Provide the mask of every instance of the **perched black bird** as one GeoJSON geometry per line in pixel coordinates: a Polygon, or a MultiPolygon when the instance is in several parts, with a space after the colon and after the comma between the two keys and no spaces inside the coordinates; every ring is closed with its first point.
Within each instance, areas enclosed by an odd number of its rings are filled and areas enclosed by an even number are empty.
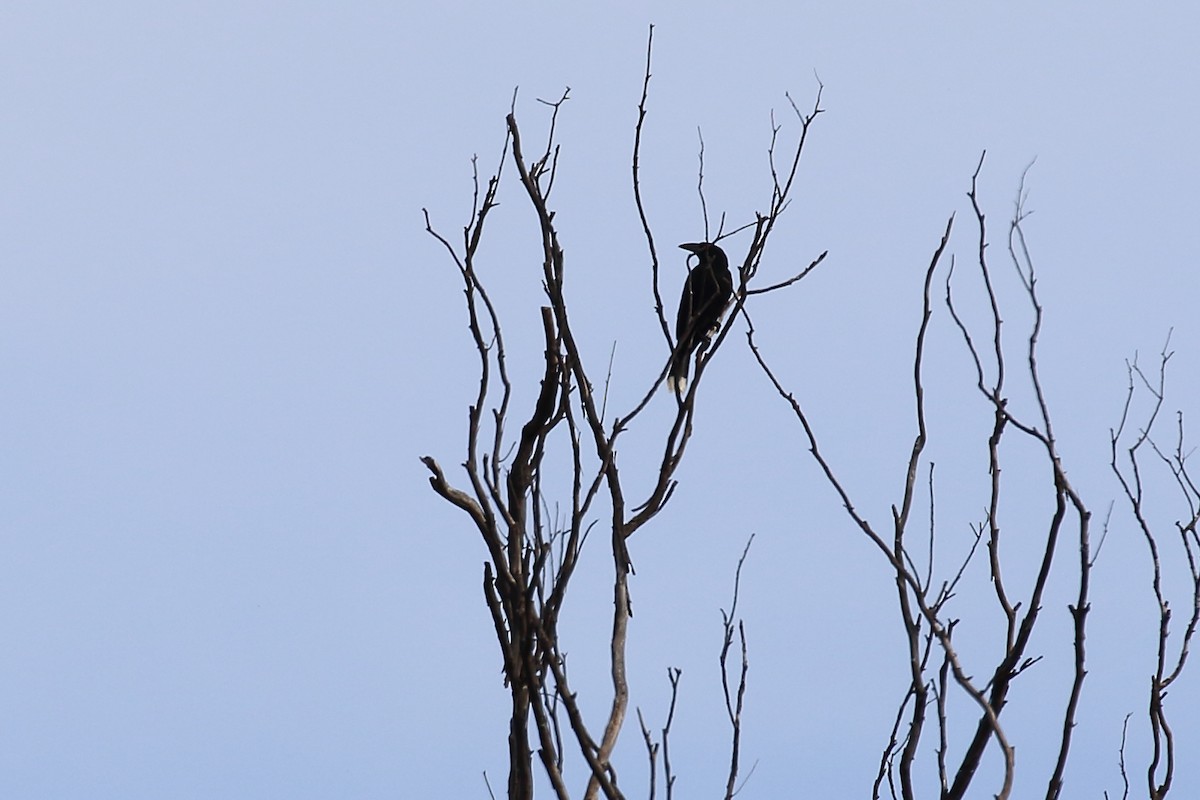
{"type": "Polygon", "coordinates": [[[681,396],[686,389],[690,362],[693,354],[719,327],[720,319],[732,294],[732,279],[726,254],[715,244],[702,242],[682,244],[681,248],[689,251],[698,257],[698,264],[691,269],[685,283],[679,308],[676,327],[677,346],[673,354],[667,381],[668,388],[681,396]]]}

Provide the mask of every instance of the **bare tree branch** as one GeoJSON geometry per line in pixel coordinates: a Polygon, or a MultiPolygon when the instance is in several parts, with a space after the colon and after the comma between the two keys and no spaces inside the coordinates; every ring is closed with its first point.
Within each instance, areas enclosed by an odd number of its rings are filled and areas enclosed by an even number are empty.
{"type": "MultiPolygon", "coordinates": [[[[1151,730],[1152,756],[1147,768],[1148,796],[1153,800],[1163,800],[1172,788],[1177,763],[1175,735],[1167,717],[1165,700],[1170,686],[1180,677],[1186,664],[1191,642],[1200,623],[1200,541],[1196,527],[1200,519],[1200,494],[1188,471],[1182,412],[1177,415],[1176,444],[1169,453],[1159,448],[1153,437],[1154,427],[1164,404],[1167,366],[1172,354],[1169,333],[1159,357],[1157,373],[1153,381],[1144,373],[1135,359],[1127,365],[1128,387],[1119,425],[1110,434],[1110,465],[1120,484],[1148,551],[1152,568],[1152,589],[1159,612],[1157,654],[1150,686],[1148,716],[1151,730]],[[1189,571],[1190,613],[1182,635],[1176,639],[1173,654],[1170,630],[1172,610],[1163,579],[1162,547],[1147,505],[1141,456],[1143,448],[1149,448],[1171,475],[1184,506],[1184,516],[1175,520],[1181,553],[1189,571]],[[1151,404],[1144,421],[1130,443],[1125,440],[1126,429],[1131,423],[1131,409],[1139,386],[1151,395],[1151,404]],[[1126,445],[1124,465],[1119,456],[1119,446],[1126,445]]],[[[1124,748],[1122,744],[1122,775],[1124,779],[1124,748]]]]}
{"type": "Polygon", "coordinates": [[[731,760],[727,781],[725,799],[729,800],[734,796],[740,758],[741,722],[748,669],[747,647],[743,621],[736,617],[740,588],[741,572],[754,538],[753,533],[749,538],[737,565],[732,603],[728,613],[722,610],[723,628],[723,643],[719,659],[726,710],[732,733],[731,760]],[[735,626],[738,632],[741,649],[741,664],[736,691],[731,690],[728,657],[733,641],[735,626]]]}
{"type": "Polygon", "coordinates": [[[1016,754],[998,719],[1015,678],[1042,658],[1028,653],[1064,525],[1075,519],[1079,551],[1076,600],[1069,608],[1075,624],[1075,670],[1065,709],[1059,750],[1046,797],[1058,798],[1086,669],[1085,639],[1090,570],[1094,560],[1089,539],[1090,513],[1068,480],[1059,455],[1036,357],[1043,311],[1036,290],[1036,278],[1021,224],[1025,216],[1023,183],[1010,231],[1009,253],[1035,319],[1026,338],[1026,376],[1033,391],[1037,424],[1024,423],[1009,407],[1000,303],[987,258],[987,227],[976,189],[983,158],[973,174],[969,196],[977,227],[976,259],[990,314],[990,346],[987,357],[955,304],[951,290],[955,270],[953,257],[946,278],[946,306],[974,364],[977,388],[990,406],[993,427],[987,443],[991,484],[983,525],[973,527],[974,543],[952,579],[933,584],[933,489],[930,475],[930,525],[924,571],[916,565],[908,539],[910,516],[927,439],[924,379],[925,343],[932,312],[932,278],[950,239],[952,217],[925,274],[923,313],[914,350],[913,390],[916,403],[917,432],[907,465],[900,503],[892,508],[892,536],[886,540],[856,508],[834,468],[818,446],[815,430],[796,397],[786,390],[761,353],[748,314],[748,343],[762,370],[799,420],[814,460],[853,521],[892,566],[908,653],[909,683],[872,789],[877,797],[886,778],[893,795],[910,800],[918,796],[913,768],[918,753],[931,690],[938,714],[938,772],[943,800],[966,797],[989,742],[995,740],[1005,767],[997,798],[1011,797],[1016,754]],[[1022,601],[1011,600],[1012,590],[1004,579],[1000,516],[1005,493],[1001,478],[1001,444],[1011,430],[1042,450],[1053,477],[1054,509],[1046,525],[1039,568],[1022,601]],[[950,601],[980,540],[987,540],[990,578],[1005,621],[1002,655],[989,670],[987,682],[981,686],[969,675],[953,643],[953,631],[959,620],[945,617],[945,605],[950,601]],[[947,697],[950,675],[954,685],[977,705],[981,713],[954,770],[946,761],[949,751],[947,697]],[[943,656],[936,676],[930,675],[929,648],[935,642],[943,656]],[[907,714],[907,731],[900,737],[900,720],[907,714]]]}

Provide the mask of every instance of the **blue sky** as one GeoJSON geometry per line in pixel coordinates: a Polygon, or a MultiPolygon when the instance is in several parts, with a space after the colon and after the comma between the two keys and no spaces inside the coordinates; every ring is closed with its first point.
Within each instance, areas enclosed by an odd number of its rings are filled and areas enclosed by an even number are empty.
{"type": "MultiPolygon", "coordinates": [[[[1003,4],[611,4],[601,7],[293,3],[8,3],[0,14],[0,411],[0,791],[8,798],[486,797],[481,774],[504,784],[506,690],[479,585],[484,550],[464,519],[430,493],[417,456],[434,455],[450,470],[461,458],[475,375],[456,272],[423,228],[422,206],[442,232],[456,236],[470,213],[470,156],[494,170],[514,87],[525,134],[540,142],[547,112],[536,100],[572,90],[560,118],[556,202],[577,329],[596,365],[615,347],[613,402],[627,405],[666,358],[645,291],[647,263],[629,189],[629,158],[649,22],[657,30],[643,166],[650,217],[661,242],[696,240],[704,231],[695,186],[697,126],[704,131],[709,209],[742,223],[769,199],[765,155],[772,108],[794,136],[784,93],[810,106],[820,76],[825,111],[813,128],[796,200],[782,220],[763,270],[782,279],[826,249],[828,262],[790,292],[763,299],[755,316],[767,354],[810,411],[824,446],[866,515],[885,526],[913,436],[908,384],[922,272],[951,212],[957,214],[952,253],[969,260],[975,243],[965,194],[981,151],[988,150],[980,184],[997,257],[1022,171],[1030,162],[1028,233],[1047,313],[1040,361],[1067,469],[1099,519],[1119,492],[1107,468],[1108,430],[1120,417],[1127,357],[1151,358],[1174,327],[1169,408],[1198,414],[1200,359],[1195,252],[1199,12],[1184,4],[1003,4]]],[[[715,674],[721,614],[746,536],[757,534],[742,580],[751,659],[744,760],[758,765],[742,796],[867,796],[905,673],[886,565],[850,525],[804,450],[801,432],[754,365],[737,335],[712,365],[676,499],[633,543],[635,618],[630,643],[634,703],[658,720],[666,707],[668,665],[685,670],[673,746],[683,795],[717,791],[726,744],[715,674]]],[[[1066,797],[1120,793],[1116,756],[1123,717],[1133,711],[1129,756],[1138,790],[1147,752],[1145,697],[1155,622],[1144,549],[1120,501],[1094,579],[1090,670],[1066,797]]],[[[938,527],[951,565],[981,507],[987,415],[956,332],[940,307],[934,323],[933,459],[945,465],[938,527]]],[[[532,218],[515,185],[506,187],[483,255],[520,377],[538,370],[540,288],[532,218]]],[[[1046,600],[1045,662],[1022,678],[1009,709],[1022,793],[1041,790],[1061,698],[1068,583],[1046,600]]],[[[565,627],[580,695],[601,708],[608,595],[599,551],[580,577],[565,627]]],[[[998,615],[979,561],[957,607],[979,672],[996,642],[998,615]]],[[[1018,581],[1023,543],[1036,540],[1043,474],[1014,455],[1011,533],[1018,581]]],[[[1196,752],[1200,675],[1188,672],[1170,696],[1182,753],[1196,752]]],[[[643,476],[668,404],[664,395],[620,453],[631,481],[643,476]]],[[[625,787],[642,786],[638,732],[629,726],[619,755],[625,787]]],[[[1176,775],[1176,796],[1200,795],[1200,776],[1187,758],[1176,775]]],[[[1028,318],[1010,284],[1012,346],[1028,318]]],[[[664,262],[666,285],[683,279],[683,252],[664,262]]],[[[1166,526],[1179,514],[1163,489],[1157,519],[1166,526]]]]}

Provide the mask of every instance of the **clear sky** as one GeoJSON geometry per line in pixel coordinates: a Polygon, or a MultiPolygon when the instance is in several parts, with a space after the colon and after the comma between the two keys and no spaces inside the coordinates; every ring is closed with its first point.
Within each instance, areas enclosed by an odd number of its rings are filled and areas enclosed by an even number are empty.
{"type": "MultiPolygon", "coordinates": [[[[767,354],[810,411],[825,448],[864,513],[885,528],[914,432],[908,386],[922,272],[951,212],[958,215],[951,251],[967,265],[975,246],[965,194],[981,151],[988,150],[980,184],[998,258],[1022,171],[1031,161],[1027,227],[1046,311],[1041,365],[1067,468],[1099,520],[1117,498],[1094,581],[1090,664],[1066,797],[1120,796],[1117,750],[1127,712],[1134,796],[1141,796],[1149,741],[1144,713],[1155,622],[1145,552],[1107,467],[1108,430],[1120,417],[1127,357],[1152,357],[1174,327],[1169,409],[1200,415],[1200,279],[1196,261],[1200,13],[1189,4],[1081,3],[611,3],[578,10],[561,4],[10,2],[0,12],[0,796],[7,798],[485,798],[482,772],[504,785],[506,718],[498,652],[479,588],[484,550],[464,518],[431,493],[417,456],[431,454],[451,471],[462,458],[474,372],[456,272],[422,226],[421,207],[453,238],[470,213],[470,156],[494,170],[513,90],[526,135],[542,140],[546,99],[572,88],[561,116],[557,205],[577,328],[597,366],[615,345],[613,403],[628,404],[666,359],[646,292],[647,260],[629,189],[629,158],[649,22],[657,28],[644,165],[649,212],[660,242],[694,241],[704,233],[695,190],[697,126],[704,131],[709,209],[742,224],[769,200],[765,154],[772,110],[794,136],[785,91],[804,108],[826,86],[796,195],[763,267],[782,280],[825,249],[827,263],[788,293],[764,299],[755,317],[767,354]]],[[[742,580],[751,661],[743,763],[757,765],[742,797],[867,797],[905,675],[887,565],[850,525],[805,452],[800,430],[755,367],[738,334],[712,364],[678,492],[666,512],[633,542],[635,615],[630,644],[633,703],[661,720],[670,665],[684,669],[673,751],[681,796],[713,796],[722,785],[726,746],[716,669],[721,614],[745,537],[757,534],[742,580]]],[[[939,527],[948,571],[984,507],[986,411],[951,321],[937,308],[935,459],[946,463],[939,527]]],[[[537,370],[539,282],[532,216],[510,184],[484,253],[519,377],[537,370]]],[[[1009,707],[1021,794],[1043,791],[1067,666],[1068,582],[1046,599],[1045,661],[1021,678],[1009,707]]],[[[607,566],[598,551],[581,574],[565,628],[580,695],[601,707],[607,566]]],[[[1200,797],[1199,664],[1169,696],[1182,754],[1174,797],[1200,797]]],[[[1001,633],[981,560],[956,610],[978,675],[1001,633]]],[[[1041,532],[1022,515],[1044,503],[1045,470],[1012,468],[1014,581],[1028,568],[1020,546],[1041,532]]],[[[621,452],[634,481],[668,408],[665,394],[621,452]]],[[[623,785],[637,796],[645,766],[632,722],[619,755],[623,785]]],[[[1009,285],[1014,354],[1026,317],[1009,285]]],[[[664,280],[683,280],[683,252],[669,251],[664,280]]],[[[1162,490],[1159,523],[1181,514],[1162,490]]],[[[1174,570],[1175,606],[1188,602],[1174,570]]]]}

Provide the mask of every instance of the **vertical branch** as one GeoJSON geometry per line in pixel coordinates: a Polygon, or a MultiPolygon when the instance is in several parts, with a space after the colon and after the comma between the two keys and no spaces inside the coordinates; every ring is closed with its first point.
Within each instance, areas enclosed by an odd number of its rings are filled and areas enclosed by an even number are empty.
{"type": "Polygon", "coordinates": [[[937,677],[936,703],[939,739],[937,753],[937,762],[940,794],[944,797],[948,792],[948,775],[946,765],[946,760],[948,749],[948,724],[946,708],[946,701],[948,690],[948,682],[947,678],[950,665],[948,659],[944,658],[937,677]]]}
{"type": "Polygon", "coordinates": [[[922,315],[914,348],[913,373],[913,388],[917,433],[913,443],[905,476],[902,501],[899,509],[892,507],[894,534],[892,544],[896,567],[895,582],[902,623],[907,641],[910,678],[909,692],[913,695],[912,711],[900,764],[900,782],[903,800],[912,800],[915,796],[912,777],[912,767],[922,735],[928,696],[919,612],[914,611],[910,597],[910,583],[915,584],[913,590],[924,596],[928,590],[906,563],[905,535],[918,481],[918,467],[927,442],[927,431],[925,413],[925,392],[922,373],[927,332],[932,312],[931,289],[934,273],[949,240],[953,223],[952,215],[926,271],[922,297],[922,315]]]}
{"type": "Polygon", "coordinates": [[[648,799],[652,800],[656,797],[657,775],[657,757],[661,747],[663,766],[664,783],[666,791],[666,800],[672,800],[675,777],[672,771],[669,747],[669,739],[676,707],[681,670],[677,668],[668,668],[667,673],[671,688],[669,708],[661,733],[660,742],[655,742],[639,708],[637,712],[639,723],[647,750],[650,768],[648,799]]]}
{"type": "Polygon", "coordinates": [[[735,618],[740,590],[740,575],[754,537],[753,533],[748,540],[736,568],[732,603],[728,614],[722,609],[723,625],[723,643],[719,659],[725,703],[732,734],[730,766],[727,781],[725,799],[730,800],[734,796],[740,760],[741,719],[747,682],[748,662],[746,638],[743,620],[735,618]],[[732,693],[728,663],[728,656],[733,642],[735,622],[740,641],[741,663],[736,691],[732,693]]]}
{"type": "Polygon", "coordinates": [[[977,368],[978,388],[993,405],[993,429],[988,441],[988,466],[991,482],[987,517],[989,566],[994,591],[1007,623],[1005,652],[1012,652],[1018,620],[1017,608],[1008,597],[1001,568],[999,510],[1001,499],[1001,483],[1000,446],[1009,418],[1007,414],[1007,399],[1003,396],[1005,379],[1005,359],[1002,342],[1002,320],[986,257],[987,237],[985,216],[979,204],[977,189],[978,178],[986,155],[986,150],[981,156],[971,180],[969,196],[978,232],[977,261],[991,311],[993,355],[995,367],[995,381],[989,386],[984,385],[984,368],[973,338],[965,324],[959,319],[951,299],[950,282],[952,275],[947,275],[946,302],[974,359],[977,368]]]}
{"type": "Polygon", "coordinates": [[[632,185],[635,204],[644,232],[651,261],[651,286],[655,304],[655,311],[668,347],[673,349],[673,342],[660,290],[659,279],[659,260],[652,231],[647,216],[641,192],[640,173],[640,165],[642,134],[647,111],[648,92],[651,75],[651,62],[654,26],[650,24],[647,39],[645,69],[635,131],[632,159],[632,185]]]}
{"type": "Polygon", "coordinates": [[[659,744],[654,742],[650,731],[646,724],[640,708],[637,708],[637,715],[644,742],[647,750],[649,762],[649,777],[648,800],[655,800],[656,795],[657,765],[657,757],[659,750],[659,744]]]}
{"type": "Polygon", "coordinates": [[[888,739],[880,758],[880,763],[872,788],[872,800],[879,800],[881,786],[887,781],[892,799],[897,797],[894,776],[894,755],[907,740],[907,736],[901,737],[899,732],[908,706],[912,699],[913,693],[910,686],[901,701],[895,715],[888,739]]]}
{"type": "Polygon", "coordinates": [[[666,788],[666,800],[673,800],[673,789],[676,777],[673,773],[670,760],[669,737],[673,722],[682,670],[677,668],[668,668],[668,676],[671,687],[671,696],[668,714],[662,730],[664,777],[666,788]]]}
{"type": "MultiPolygon", "coordinates": [[[[1130,786],[1125,757],[1129,719],[1133,715],[1128,713],[1123,720],[1121,740],[1120,746],[1118,752],[1118,759],[1119,769],[1123,785],[1123,791],[1121,796],[1121,800],[1128,800],[1130,786]]],[[[1105,800],[1110,800],[1106,790],[1104,794],[1105,800]]]]}
{"type": "Polygon", "coordinates": [[[707,205],[703,184],[704,176],[704,141],[702,133],[702,129],[698,125],[697,132],[699,145],[698,154],[697,187],[697,192],[701,206],[702,215],[704,226],[704,237],[703,241],[712,241],[711,237],[707,205]]]}

